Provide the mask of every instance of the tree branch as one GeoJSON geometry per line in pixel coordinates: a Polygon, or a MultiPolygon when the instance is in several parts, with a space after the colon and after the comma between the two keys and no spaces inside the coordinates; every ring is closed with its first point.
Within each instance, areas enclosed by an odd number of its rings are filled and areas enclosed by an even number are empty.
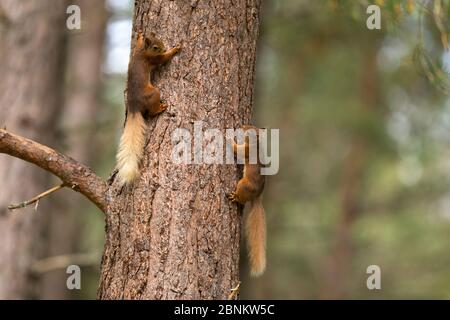
{"type": "Polygon", "coordinates": [[[57,176],[67,185],[72,186],[74,190],[79,192],[85,196],[104,212],[106,211],[106,198],[107,184],[88,167],[67,156],[60,153],[48,147],[28,139],[10,133],[3,129],[0,129],[0,152],[26,161],[32,163],[49,172],[57,176]]]}
{"type": "Polygon", "coordinates": [[[36,203],[35,208],[36,211],[38,206],[40,199],[65,187],[66,187],[66,183],[63,183],[59,185],[43,192],[29,200],[21,202],[22,203],[16,204],[12,204],[8,206],[8,209],[11,210],[23,208],[32,204],[36,203]]]}
{"type": "Polygon", "coordinates": [[[58,269],[64,269],[73,264],[80,266],[93,266],[98,265],[101,258],[100,254],[96,252],[91,253],[87,253],[69,254],[56,256],[45,258],[41,260],[35,261],[31,266],[31,271],[34,273],[44,273],[58,269]]]}

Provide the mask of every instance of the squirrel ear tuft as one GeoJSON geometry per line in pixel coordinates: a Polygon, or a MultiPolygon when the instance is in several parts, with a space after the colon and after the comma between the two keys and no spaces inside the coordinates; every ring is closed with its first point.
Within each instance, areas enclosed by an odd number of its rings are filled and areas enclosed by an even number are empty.
{"type": "Polygon", "coordinates": [[[145,46],[148,47],[152,44],[151,43],[150,39],[146,38],[145,39],[145,46]]]}

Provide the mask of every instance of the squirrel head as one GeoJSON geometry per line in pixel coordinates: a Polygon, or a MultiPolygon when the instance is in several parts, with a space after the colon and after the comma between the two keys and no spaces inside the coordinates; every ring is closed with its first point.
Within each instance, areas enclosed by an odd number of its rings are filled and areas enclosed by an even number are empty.
{"type": "MultiPolygon", "coordinates": [[[[255,126],[251,125],[244,125],[240,128],[246,133],[247,133],[244,137],[244,139],[246,147],[253,147],[257,148],[258,152],[257,156],[258,158],[258,163],[261,164],[261,159],[262,155],[261,155],[259,150],[265,147],[262,144],[261,146],[260,135],[261,134],[260,130],[264,130],[267,128],[259,128],[255,126]]],[[[250,156],[247,151],[245,155],[246,159],[250,156]]]]}
{"type": "Polygon", "coordinates": [[[138,35],[136,44],[136,48],[139,50],[144,52],[146,56],[150,57],[160,55],[164,53],[165,52],[165,48],[163,42],[157,38],[155,34],[153,32],[147,37],[144,36],[143,33],[139,32],[138,35]]]}
{"type": "Polygon", "coordinates": [[[256,135],[256,137],[259,137],[259,130],[261,129],[252,125],[243,125],[242,128],[242,130],[246,131],[250,130],[254,130],[254,131],[256,135]]]}
{"type": "MultiPolygon", "coordinates": [[[[258,139],[260,134],[259,130],[260,130],[259,128],[252,125],[244,125],[241,127],[244,132],[251,130],[252,130],[251,134],[255,136],[256,140],[258,139]]],[[[245,138],[245,142],[246,144],[250,144],[252,141],[250,140],[248,135],[246,135],[245,138]]]]}

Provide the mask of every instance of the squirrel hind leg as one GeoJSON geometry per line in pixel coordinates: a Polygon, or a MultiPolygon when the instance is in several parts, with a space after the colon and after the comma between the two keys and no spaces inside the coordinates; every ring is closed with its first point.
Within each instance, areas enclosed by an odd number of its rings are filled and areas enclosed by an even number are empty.
{"type": "Polygon", "coordinates": [[[142,112],[147,112],[150,117],[154,117],[167,109],[167,105],[161,103],[160,94],[160,92],[158,88],[149,86],[146,90],[146,94],[144,96],[144,101],[143,105],[144,105],[142,112]]]}
{"type": "Polygon", "coordinates": [[[252,185],[248,179],[244,177],[240,180],[239,181],[236,187],[236,191],[234,193],[236,201],[237,202],[243,205],[247,202],[252,201],[256,196],[254,189],[252,185]]]}

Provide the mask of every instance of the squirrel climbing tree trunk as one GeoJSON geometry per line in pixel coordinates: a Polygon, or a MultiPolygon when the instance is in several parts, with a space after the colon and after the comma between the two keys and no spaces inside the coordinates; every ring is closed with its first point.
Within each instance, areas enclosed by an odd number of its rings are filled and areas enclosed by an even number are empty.
{"type": "Polygon", "coordinates": [[[240,211],[226,199],[226,194],[233,190],[239,177],[235,165],[201,164],[183,165],[172,163],[172,132],[177,128],[187,128],[192,134],[195,121],[203,121],[203,129],[216,128],[225,132],[225,128],[235,128],[250,122],[252,108],[254,73],[259,20],[260,0],[237,0],[232,7],[228,1],[136,1],[133,22],[133,37],[139,29],[148,34],[153,31],[169,48],[182,43],[182,51],[165,66],[158,68],[153,84],[161,90],[161,96],[169,106],[168,110],[150,121],[144,158],[141,165],[141,177],[131,186],[122,188],[117,179],[113,179],[108,189],[106,217],[106,239],[98,298],[109,299],[225,299],[239,280],[240,211]]]}
{"type": "MultiPolygon", "coordinates": [[[[226,299],[239,280],[240,210],[226,198],[226,194],[233,191],[241,174],[235,165],[217,164],[175,164],[172,160],[172,134],[176,128],[184,128],[193,133],[196,121],[202,121],[203,129],[218,129],[225,133],[226,128],[237,128],[250,122],[252,110],[255,61],[259,21],[260,0],[235,0],[232,6],[228,0],[157,1],[139,0],[134,3],[133,36],[141,29],[146,35],[153,31],[168,47],[181,43],[183,50],[157,72],[152,83],[161,90],[161,96],[169,108],[157,117],[150,120],[146,134],[146,145],[139,178],[132,185],[122,186],[114,174],[106,183],[85,165],[54,150],[0,128],[0,152],[28,161],[56,175],[70,188],[83,194],[106,214],[106,239],[102,262],[98,299],[226,299]]],[[[203,138],[202,149],[210,142],[203,138]]]]}

